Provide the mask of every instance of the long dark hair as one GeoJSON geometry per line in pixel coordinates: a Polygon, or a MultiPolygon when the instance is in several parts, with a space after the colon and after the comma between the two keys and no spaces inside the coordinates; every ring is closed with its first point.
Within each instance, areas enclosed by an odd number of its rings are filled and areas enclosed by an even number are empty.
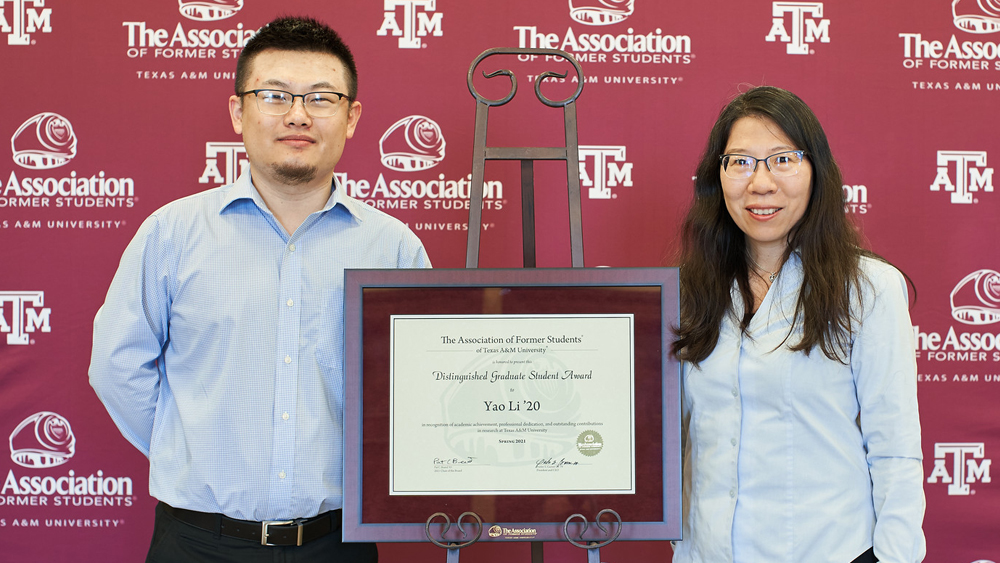
{"type": "Polygon", "coordinates": [[[734,123],[744,117],[767,118],[774,122],[795,145],[806,152],[812,166],[812,187],[805,214],[789,234],[785,260],[794,250],[800,254],[804,277],[794,313],[803,328],[801,341],[790,345],[791,349],[809,354],[817,345],[829,359],[846,363],[852,334],[859,320],[851,317],[851,299],[861,282],[859,259],[862,255],[875,256],[861,249],[860,236],[845,214],[842,175],[832,155],[825,133],[811,109],[795,94],[779,88],[763,86],[750,89],[733,99],[722,111],[710,134],[704,154],[696,173],[694,202],[683,224],[680,278],[681,286],[681,322],[671,351],[676,358],[697,363],[708,357],[717,344],[723,318],[734,311],[731,289],[735,280],[744,305],[740,328],[746,335],[752,315],[753,301],[746,238],[729,214],[722,193],[719,158],[725,149],[734,123]]]}

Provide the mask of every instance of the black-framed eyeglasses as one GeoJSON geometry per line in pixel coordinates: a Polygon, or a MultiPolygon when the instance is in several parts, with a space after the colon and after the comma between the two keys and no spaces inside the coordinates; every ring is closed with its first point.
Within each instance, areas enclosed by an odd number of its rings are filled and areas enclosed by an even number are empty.
{"type": "Polygon", "coordinates": [[[295,94],[286,91],[273,89],[256,89],[240,93],[240,97],[251,93],[255,96],[258,109],[261,113],[268,115],[281,116],[290,111],[296,98],[302,98],[304,108],[307,114],[313,117],[331,117],[337,114],[341,100],[346,98],[350,102],[350,97],[342,93],[330,91],[319,91],[302,94],[295,94]]]}
{"type": "Polygon", "coordinates": [[[775,177],[786,177],[798,174],[805,156],[807,155],[806,151],[800,150],[791,150],[773,154],[762,159],[740,154],[724,154],[719,157],[722,169],[726,176],[733,179],[748,179],[753,175],[761,161],[765,162],[767,168],[775,177]]]}

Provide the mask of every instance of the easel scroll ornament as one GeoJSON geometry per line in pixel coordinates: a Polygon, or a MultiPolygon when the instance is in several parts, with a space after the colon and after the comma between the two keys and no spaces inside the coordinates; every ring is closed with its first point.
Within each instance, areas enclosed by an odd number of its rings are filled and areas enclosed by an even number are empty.
{"type": "Polygon", "coordinates": [[[452,524],[449,516],[442,512],[437,512],[428,517],[425,526],[425,533],[428,540],[435,545],[447,550],[447,563],[459,563],[459,550],[477,542],[481,536],[483,529],[483,521],[476,513],[467,511],[462,513],[456,521],[456,526],[462,537],[463,541],[448,540],[447,536],[452,524]],[[476,530],[475,536],[465,540],[469,535],[463,527],[463,521],[468,517],[475,522],[476,530]],[[437,537],[433,536],[431,532],[432,523],[439,517],[444,519],[443,527],[437,537]]]}
{"type": "MultiPolygon", "coordinates": [[[[470,200],[469,226],[481,226],[485,167],[485,160],[519,160],[521,165],[522,226],[524,267],[531,268],[536,266],[534,219],[534,177],[533,164],[535,160],[566,160],[572,266],[579,268],[584,266],[577,124],[575,101],[582,91],[584,80],[582,68],[571,54],[555,49],[497,48],[484,51],[471,63],[467,77],[468,88],[477,101],[470,200]],[[544,72],[537,77],[534,88],[536,97],[548,107],[563,107],[565,147],[491,147],[486,144],[487,125],[489,108],[506,104],[514,98],[517,90],[517,79],[512,71],[504,69],[482,74],[488,79],[506,75],[512,84],[507,95],[498,99],[487,98],[477,91],[473,82],[476,67],[488,57],[497,55],[530,55],[562,58],[569,62],[576,71],[577,88],[568,98],[553,101],[541,92],[542,82],[552,78],[566,78],[568,73],[544,72]]],[[[478,268],[481,229],[469,228],[468,235],[466,268],[478,268]]]]}

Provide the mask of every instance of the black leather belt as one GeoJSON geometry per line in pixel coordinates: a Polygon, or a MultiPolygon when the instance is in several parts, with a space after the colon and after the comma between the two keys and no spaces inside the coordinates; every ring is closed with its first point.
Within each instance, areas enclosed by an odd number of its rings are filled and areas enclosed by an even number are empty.
{"type": "Polygon", "coordinates": [[[174,507],[161,503],[167,513],[180,521],[207,531],[229,537],[255,542],[268,546],[299,546],[327,535],[335,528],[334,518],[339,527],[342,510],[330,511],[312,518],[304,519],[258,522],[233,519],[220,514],[198,512],[174,507]]]}

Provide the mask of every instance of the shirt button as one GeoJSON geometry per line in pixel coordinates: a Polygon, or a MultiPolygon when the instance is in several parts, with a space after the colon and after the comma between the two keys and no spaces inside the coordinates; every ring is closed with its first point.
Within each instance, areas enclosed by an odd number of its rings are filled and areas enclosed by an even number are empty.
{"type": "Polygon", "coordinates": [[[286,412],[282,414],[282,419],[287,421],[289,418],[289,414],[286,412]]]}
{"type": "Polygon", "coordinates": [[[731,444],[734,446],[738,445],[737,444],[737,440],[736,438],[732,438],[731,440],[731,444]]]}
{"type": "Polygon", "coordinates": [[[284,360],[284,361],[286,364],[290,364],[292,360],[290,357],[291,356],[286,356],[284,360]]]}
{"type": "Polygon", "coordinates": [[[736,491],[734,490],[730,490],[730,496],[731,498],[735,498],[736,494],[736,491]]]}
{"type": "Polygon", "coordinates": [[[284,471],[280,471],[278,475],[280,479],[284,479],[286,477],[286,473],[284,471]]]}
{"type": "Polygon", "coordinates": [[[735,387],[733,387],[731,391],[732,395],[735,397],[739,396],[738,395],[738,389],[735,387]]]}
{"type": "Polygon", "coordinates": [[[292,307],[294,303],[292,299],[288,299],[286,303],[288,307],[292,307]]]}
{"type": "Polygon", "coordinates": [[[290,244],[289,244],[288,248],[290,252],[295,252],[295,250],[296,248],[294,243],[290,244]]]}

